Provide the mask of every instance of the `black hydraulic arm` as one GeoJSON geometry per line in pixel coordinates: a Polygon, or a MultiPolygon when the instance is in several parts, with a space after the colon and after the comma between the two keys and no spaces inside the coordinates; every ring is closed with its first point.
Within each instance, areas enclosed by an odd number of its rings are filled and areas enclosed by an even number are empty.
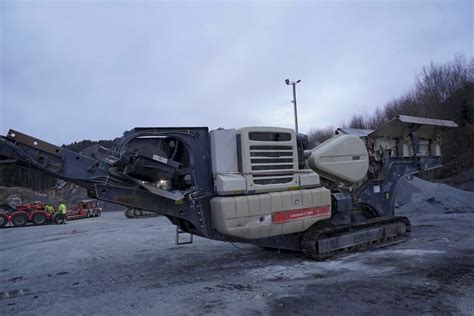
{"type": "Polygon", "coordinates": [[[121,182],[117,179],[112,179],[108,172],[107,168],[100,168],[100,162],[92,158],[46,142],[14,130],[10,130],[6,137],[0,137],[0,158],[8,162],[14,162],[34,168],[42,171],[60,179],[72,182],[89,189],[93,189],[95,183],[100,183],[107,180],[121,182]]]}
{"type": "MultiPolygon", "coordinates": [[[[87,189],[89,196],[99,199],[135,208],[147,210],[165,215],[184,230],[200,235],[207,236],[212,233],[211,224],[209,216],[209,198],[212,186],[210,171],[208,128],[137,128],[126,133],[114,146],[115,150],[111,150],[108,156],[100,160],[54,145],[11,129],[7,135],[0,137],[0,162],[16,163],[36,169],[60,179],[74,183],[87,189]],[[156,183],[143,181],[133,177],[134,166],[153,169],[153,164],[166,159],[160,156],[152,154],[152,160],[147,159],[147,155],[143,153],[126,151],[130,141],[141,137],[145,140],[155,137],[173,137],[181,142],[181,146],[187,147],[187,152],[192,154],[188,159],[189,166],[184,170],[189,174],[190,186],[185,191],[160,189],[156,183]],[[144,166],[136,162],[141,160],[145,161],[144,166]]],[[[167,166],[176,167],[180,165],[167,158],[167,166]]]]}

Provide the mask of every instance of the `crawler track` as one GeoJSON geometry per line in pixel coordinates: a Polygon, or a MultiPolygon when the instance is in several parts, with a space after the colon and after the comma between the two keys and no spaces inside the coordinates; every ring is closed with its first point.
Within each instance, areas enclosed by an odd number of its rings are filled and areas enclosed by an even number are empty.
{"type": "Polygon", "coordinates": [[[160,216],[160,214],[143,210],[139,209],[134,209],[128,208],[124,213],[124,215],[128,218],[144,218],[160,216]]]}
{"type": "Polygon", "coordinates": [[[407,217],[398,216],[387,217],[371,219],[364,223],[360,223],[341,226],[330,227],[323,228],[315,226],[311,227],[303,236],[301,242],[301,249],[304,254],[312,259],[323,260],[339,256],[350,253],[383,247],[403,242],[407,240],[410,234],[411,229],[411,225],[407,217]]]}

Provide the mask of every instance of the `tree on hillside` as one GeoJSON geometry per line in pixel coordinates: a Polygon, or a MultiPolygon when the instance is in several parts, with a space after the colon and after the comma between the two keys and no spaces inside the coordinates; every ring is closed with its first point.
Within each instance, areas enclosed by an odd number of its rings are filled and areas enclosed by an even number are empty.
{"type": "MultiPolygon", "coordinates": [[[[394,99],[375,111],[372,115],[354,114],[350,120],[343,127],[366,129],[377,129],[398,115],[404,115],[453,120],[459,123],[460,127],[446,133],[443,149],[447,159],[452,160],[459,166],[458,170],[464,170],[474,167],[474,162],[472,158],[474,154],[474,130],[473,126],[474,120],[474,58],[467,62],[463,56],[455,56],[453,60],[444,64],[438,64],[432,63],[424,68],[416,75],[414,88],[398,98],[394,99]]],[[[309,134],[310,139],[314,139],[321,142],[332,136],[326,129],[312,129],[309,134]]]]}
{"type": "Polygon", "coordinates": [[[310,131],[308,136],[309,138],[309,143],[308,148],[312,148],[322,143],[333,136],[334,134],[335,128],[331,127],[327,127],[329,128],[322,128],[314,129],[310,131]]]}
{"type": "Polygon", "coordinates": [[[78,153],[82,152],[85,149],[93,145],[99,145],[106,148],[111,148],[113,141],[111,140],[103,140],[95,141],[87,140],[83,140],[81,141],[72,143],[67,145],[63,145],[63,147],[78,153]]]}

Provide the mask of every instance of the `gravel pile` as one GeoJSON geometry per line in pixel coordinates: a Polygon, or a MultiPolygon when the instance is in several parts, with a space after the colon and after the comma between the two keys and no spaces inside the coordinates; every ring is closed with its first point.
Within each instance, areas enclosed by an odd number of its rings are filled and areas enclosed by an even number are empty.
{"type": "Polygon", "coordinates": [[[463,213],[474,213],[474,193],[462,190],[440,183],[432,183],[416,177],[411,180],[405,179],[400,183],[397,192],[395,208],[398,214],[408,215],[427,214],[440,214],[463,213]]]}

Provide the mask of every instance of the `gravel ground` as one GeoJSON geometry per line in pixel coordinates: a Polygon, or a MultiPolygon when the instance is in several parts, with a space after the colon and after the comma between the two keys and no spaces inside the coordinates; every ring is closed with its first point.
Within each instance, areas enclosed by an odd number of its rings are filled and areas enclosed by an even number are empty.
{"type": "Polygon", "coordinates": [[[432,184],[416,179],[401,185],[398,212],[409,215],[413,226],[411,238],[405,243],[373,251],[355,254],[330,261],[316,262],[292,252],[265,251],[253,246],[218,242],[195,237],[193,244],[180,246],[174,245],[175,229],[165,218],[126,219],[121,212],[108,212],[97,218],[70,221],[68,225],[56,225],[0,229],[0,315],[24,315],[111,314],[118,315],[141,314],[159,315],[242,314],[248,315],[261,314],[283,315],[296,314],[361,314],[448,315],[453,314],[474,315],[474,216],[473,209],[474,193],[457,190],[441,184],[432,184]]]}

